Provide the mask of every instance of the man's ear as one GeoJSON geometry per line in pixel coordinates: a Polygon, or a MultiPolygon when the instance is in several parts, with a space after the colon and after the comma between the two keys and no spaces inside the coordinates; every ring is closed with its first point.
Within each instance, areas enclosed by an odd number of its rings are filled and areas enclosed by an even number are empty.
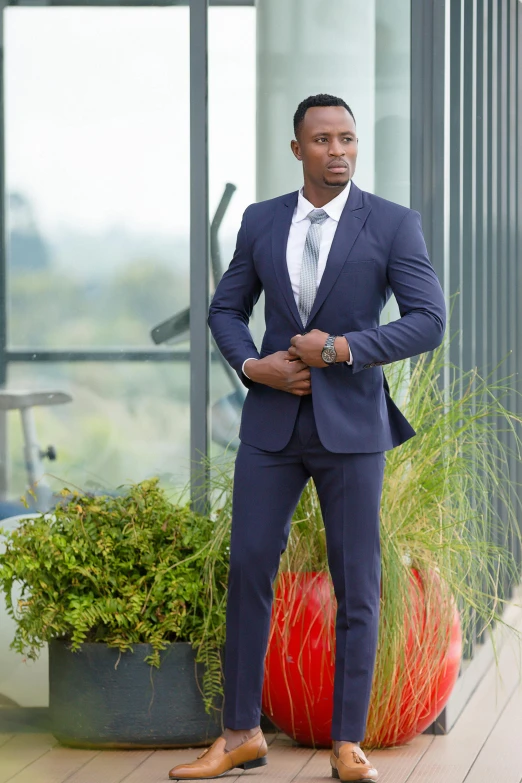
{"type": "Polygon", "coordinates": [[[294,139],[294,140],[291,141],[290,145],[293,153],[296,158],[301,162],[302,158],[298,141],[294,139]]]}

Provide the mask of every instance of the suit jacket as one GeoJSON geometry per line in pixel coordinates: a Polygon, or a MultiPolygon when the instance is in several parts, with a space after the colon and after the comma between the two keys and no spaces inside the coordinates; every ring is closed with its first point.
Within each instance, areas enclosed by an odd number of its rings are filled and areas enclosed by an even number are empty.
{"type": "MultiPolygon", "coordinates": [[[[432,350],[442,342],[447,314],[443,292],[427,254],[419,213],[359,189],[353,182],[338,225],[306,330],[315,328],[346,337],[352,350],[353,365],[341,363],[323,368],[311,368],[312,399],[318,434],[325,449],[339,453],[384,451],[393,448],[416,433],[390,397],[382,366],[432,350]],[[380,313],[393,291],[402,317],[390,324],[379,326],[380,313]]],[[[247,207],[243,217],[232,262],[217,286],[210,308],[208,323],[221,352],[249,390],[243,406],[240,440],[269,452],[283,449],[292,435],[301,397],[252,382],[242,372],[242,363],[249,357],[259,358],[289,347],[291,336],[304,332],[288,276],[286,246],[298,195],[297,191],[247,207]],[[258,353],[248,326],[252,310],[263,290],[265,294],[265,333],[258,353]]]]}

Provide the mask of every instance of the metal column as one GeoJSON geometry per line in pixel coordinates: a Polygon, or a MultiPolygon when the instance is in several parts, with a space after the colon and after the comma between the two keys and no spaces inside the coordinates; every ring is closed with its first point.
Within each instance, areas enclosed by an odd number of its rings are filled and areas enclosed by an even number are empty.
{"type": "MultiPolygon", "coordinates": [[[[7,4],[6,0],[0,0],[0,388],[5,385],[7,377],[7,360],[6,356],[7,340],[7,308],[6,293],[7,259],[6,202],[5,163],[5,117],[4,94],[4,11],[7,4]]],[[[7,426],[7,412],[3,411],[0,415],[0,500],[6,499],[9,477],[7,426]]]]}
{"type": "Polygon", "coordinates": [[[209,385],[209,334],[207,324],[209,297],[209,261],[210,257],[208,187],[208,0],[190,0],[190,161],[191,165],[190,186],[190,337],[191,361],[190,365],[191,441],[190,457],[191,461],[191,498],[195,509],[203,511],[206,505],[207,457],[209,438],[208,413],[209,385]]]}

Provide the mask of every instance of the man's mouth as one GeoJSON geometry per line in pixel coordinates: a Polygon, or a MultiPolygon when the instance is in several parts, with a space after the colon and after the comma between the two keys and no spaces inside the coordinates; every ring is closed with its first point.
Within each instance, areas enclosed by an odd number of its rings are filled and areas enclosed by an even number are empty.
{"type": "Polygon", "coordinates": [[[344,163],[340,162],[328,164],[327,169],[335,173],[341,173],[347,170],[348,166],[344,163]]]}

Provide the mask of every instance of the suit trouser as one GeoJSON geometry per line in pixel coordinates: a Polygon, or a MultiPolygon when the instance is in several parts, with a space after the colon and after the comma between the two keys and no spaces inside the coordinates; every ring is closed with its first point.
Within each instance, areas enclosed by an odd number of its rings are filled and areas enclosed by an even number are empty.
{"type": "Polygon", "coordinates": [[[293,434],[287,446],[279,452],[269,452],[241,443],[237,455],[235,470],[227,615],[224,726],[233,729],[247,729],[259,725],[264,667],[273,595],[272,584],[277,574],[281,554],[286,547],[293,512],[308,480],[312,476],[317,488],[326,532],[328,561],[338,605],[336,621],[336,643],[332,740],[360,741],[364,740],[377,643],[380,600],[380,554],[379,513],[385,457],[383,453],[331,453],[323,447],[318,437],[311,396],[302,397],[293,434]]]}

